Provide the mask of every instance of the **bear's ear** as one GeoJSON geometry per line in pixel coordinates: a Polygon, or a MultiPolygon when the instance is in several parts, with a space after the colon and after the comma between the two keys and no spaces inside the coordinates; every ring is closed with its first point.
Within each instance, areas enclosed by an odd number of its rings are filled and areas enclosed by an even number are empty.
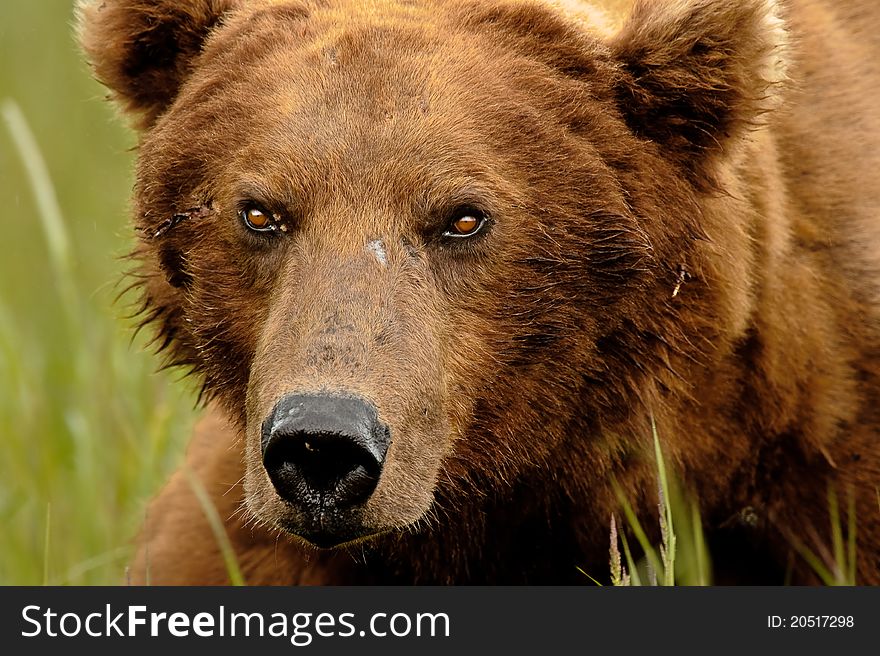
{"type": "Polygon", "coordinates": [[[781,83],[785,80],[788,36],[781,9],[784,0],[638,0],[628,21],[612,41],[612,51],[621,72],[615,91],[621,108],[632,130],[638,135],[656,142],[691,173],[701,175],[700,167],[713,152],[723,151],[727,145],[761,122],[761,117],[781,103],[781,83]]]}
{"type": "Polygon", "coordinates": [[[207,36],[224,15],[237,4],[237,0],[81,0],[78,9],[79,34],[81,43],[99,80],[110,89],[126,111],[137,115],[136,123],[141,129],[149,127],[174,99],[182,83],[190,73],[192,62],[200,52],[207,36]]]}

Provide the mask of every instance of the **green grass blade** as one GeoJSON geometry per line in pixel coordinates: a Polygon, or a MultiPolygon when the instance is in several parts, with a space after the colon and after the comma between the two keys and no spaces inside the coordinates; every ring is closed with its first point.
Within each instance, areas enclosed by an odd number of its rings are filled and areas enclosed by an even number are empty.
{"type": "Polygon", "coordinates": [[[598,587],[604,587],[602,583],[601,583],[589,574],[583,569],[579,566],[576,566],[576,570],[587,578],[598,587]]]}
{"type": "Polygon", "coordinates": [[[632,556],[625,534],[621,530],[620,535],[621,542],[624,550],[624,554],[630,574],[630,581],[632,586],[640,587],[642,584],[638,570],[638,568],[632,556]]]}
{"type": "Polygon", "coordinates": [[[70,319],[74,320],[77,315],[78,300],[75,288],[72,283],[74,279],[71,262],[71,243],[49,171],[36,139],[19,105],[11,99],[5,99],[0,106],[0,111],[27,175],[36,204],[44,236],[49,253],[49,258],[56,280],[56,287],[70,319]]]}
{"type": "Polygon", "coordinates": [[[707,561],[707,551],[699,506],[696,501],[692,501],[690,505],[691,511],[691,522],[693,534],[694,553],[696,562],[697,576],[697,585],[702,586],[710,585],[711,578],[709,570],[709,565],[707,561]]]}
{"type": "Polygon", "coordinates": [[[43,572],[43,586],[49,586],[50,576],[50,547],[51,525],[51,503],[47,503],[46,510],[45,524],[44,545],[43,572]]]}
{"type": "MultiPolygon", "coordinates": [[[[69,585],[74,584],[84,576],[94,570],[113,563],[118,563],[129,557],[132,551],[129,546],[115,548],[104,553],[90,558],[76,564],[69,569],[64,577],[60,582],[61,585],[69,585]]],[[[125,578],[129,585],[130,574],[127,570],[125,578]]]]}
{"type": "Polygon", "coordinates": [[[244,586],[245,582],[234,551],[219,515],[202,484],[188,467],[183,468],[190,486],[197,498],[207,519],[222,554],[230,581],[235,586],[244,586]]]}
{"type": "Polygon", "coordinates": [[[854,496],[850,493],[848,504],[848,518],[847,537],[848,541],[847,560],[848,565],[847,576],[847,585],[853,586],[857,585],[857,534],[856,509],[854,496]]]}
{"type": "Polygon", "coordinates": [[[52,261],[64,273],[70,273],[70,243],[63,219],[61,210],[47,167],[36,140],[18,104],[9,98],[2,102],[2,114],[10,134],[27,173],[38,208],[42,226],[52,261]]]}
{"type": "Polygon", "coordinates": [[[830,526],[831,530],[833,549],[833,560],[834,576],[836,584],[842,584],[844,580],[847,569],[844,552],[844,543],[840,519],[838,499],[834,489],[829,483],[828,492],[828,499],[830,526]]]}
{"type": "MultiPolygon", "coordinates": [[[[648,561],[657,572],[663,571],[662,564],[641,525],[631,505],[620,487],[615,483],[615,489],[618,499],[622,506],[627,520],[635,535],[637,540],[642,548],[648,561]]],[[[632,572],[633,579],[637,575],[632,572]]],[[[622,530],[620,534],[623,539],[622,530]]]]}
{"type": "Polygon", "coordinates": [[[663,567],[665,585],[670,586],[674,585],[675,578],[674,567],[676,553],[676,542],[671,505],[670,488],[655,421],[652,415],[651,423],[656,462],[660,481],[660,490],[662,494],[661,505],[661,512],[666,521],[662,524],[663,550],[663,567]]]}
{"type": "MultiPolygon", "coordinates": [[[[152,585],[152,578],[150,546],[150,539],[148,532],[144,543],[145,565],[145,585],[148,587],[152,585]]],[[[149,531],[148,517],[147,512],[145,512],[144,525],[147,529],[149,531]]]]}
{"type": "Polygon", "coordinates": [[[820,557],[815,554],[798,539],[794,538],[789,541],[795,550],[807,563],[819,577],[825,586],[833,586],[837,584],[838,579],[833,572],[824,565],[820,557]]]}

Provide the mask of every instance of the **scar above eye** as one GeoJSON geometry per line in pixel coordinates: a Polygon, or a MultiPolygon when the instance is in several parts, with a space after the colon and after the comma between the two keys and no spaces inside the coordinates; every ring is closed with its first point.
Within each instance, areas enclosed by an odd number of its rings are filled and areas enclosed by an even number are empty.
{"type": "Polygon", "coordinates": [[[368,243],[367,250],[373,254],[382,267],[387,265],[387,256],[385,246],[381,238],[368,243]]]}
{"type": "Polygon", "coordinates": [[[210,215],[213,209],[212,203],[210,201],[204,205],[188,209],[180,213],[175,214],[170,218],[164,221],[159,225],[152,228],[141,228],[142,232],[150,239],[157,239],[163,236],[184,221],[195,218],[199,219],[204,218],[210,215]]]}

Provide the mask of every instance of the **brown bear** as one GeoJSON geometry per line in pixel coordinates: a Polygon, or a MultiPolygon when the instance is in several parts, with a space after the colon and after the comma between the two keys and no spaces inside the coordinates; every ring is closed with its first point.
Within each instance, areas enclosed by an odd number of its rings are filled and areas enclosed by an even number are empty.
{"type": "MultiPolygon", "coordinates": [[[[806,547],[826,561],[833,545],[828,493],[855,504],[859,583],[880,584],[880,176],[880,5],[874,0],[639,0],[626,16],[572,0],[96,0],[81,7],[82,39],[92,65],[140,130],[134,209],[143,311],[170,363],[188,367],[203,381],[208,410],[186,458],[217,507],[246,580],[250,584],[333,583],[587,583],[577,568],[607,579],[610,522],[623,493],[647,524],[656,524],[657,482],[652,423],[669,465],[698,498],[721,581],[812,583],[819,579],[800,554],[806,547]]],[[[220,549],[186,477],[179,473],[149,508],[132,574],[134,582],[220,584],[228,581],[220,549]]]]}

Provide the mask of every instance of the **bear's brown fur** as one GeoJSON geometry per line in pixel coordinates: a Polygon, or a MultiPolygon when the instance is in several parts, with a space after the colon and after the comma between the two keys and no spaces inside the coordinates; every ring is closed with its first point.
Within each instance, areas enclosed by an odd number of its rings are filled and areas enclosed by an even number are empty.
{"type": "MultiPolygon", "coordinates": [[[[818,580],[794,547],[805,546],[826,560],[831,550],[828,491],[856,504],[859,582],[880,584],[880,110],[880,5],[874,0],[639,0],[628,17],[571,0],[101,0],[82,6],[82,39],[96,72],[142,131],[134,202],[145,311],[172,363],[190,366],[203,380],[210,406],[186,458],[217,504],[248,583],[561,583],[581,580],[576,565],[600,578],[607,567],[609,521],[619,509],[614,481],[650,525],[658,503],[651,424],[654,419],[667,460],[699,498],[721,576],[740,581],[781,582],[787,567],[796,583],[818,580]],[[318,550],[290,535],[305,520],[275,492],[260,459],[260,426],[283,393],[335,390],[369,399],[390,427],[391,442],[376,490],[350,517],[365,537],[336,550],[318,550]],[[443,235],[462,208],[485,220],[478,235],[458,241],[443,235]],[[274,219],[272,234],[254,234],[238,216],[255,206],[274,219]]],[[[209,526],[183,475],[178,474],[149,508],[132,577],[157,583],[225,583],[228,577],[209,526]]]]}

